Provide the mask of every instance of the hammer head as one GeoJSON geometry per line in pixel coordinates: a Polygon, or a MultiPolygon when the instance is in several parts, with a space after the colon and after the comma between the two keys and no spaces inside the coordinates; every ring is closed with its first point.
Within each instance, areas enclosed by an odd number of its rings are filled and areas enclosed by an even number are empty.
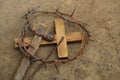
{"type": "Polygon", "coordinates": [[[29,27],[30,31],[34,32],[33,33],[42,37],[46,40],[49,41],[53,41],[54,39],[54,34],[53,33],[48,31],[44,26],[45,25],[43,25],[39,24],[41,25],[29,27]]]}

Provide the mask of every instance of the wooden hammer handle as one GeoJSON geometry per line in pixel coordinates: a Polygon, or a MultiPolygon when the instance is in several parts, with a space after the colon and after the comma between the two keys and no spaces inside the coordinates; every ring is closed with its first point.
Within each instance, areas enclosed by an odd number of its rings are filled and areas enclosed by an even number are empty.
{"type": "MultiPolygon", "coordinates": [[[[22,60],[20,65],[17,71],[16,70],[16,74],[14,76],[14,80],[22,80],[26,72],[30,65],[30,61],[26,58],[24,57],[22,60]]],[[[28,52],[30,52],[33,56],[37,50],[38,49],[40,44],[39,44],[41,41],[42,37],[35,35],[32,41],[31,46],[33,46],[28,48],[28,52]]]]}

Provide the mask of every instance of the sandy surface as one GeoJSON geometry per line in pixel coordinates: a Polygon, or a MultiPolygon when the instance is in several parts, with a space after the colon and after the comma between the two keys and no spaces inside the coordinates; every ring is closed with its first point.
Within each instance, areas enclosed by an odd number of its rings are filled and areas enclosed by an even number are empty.
{"type": "MultiPolygon", "coordinates": [[[[31,80],[120,80],[120,0],[0,0],[0,80],[12,80],[13,77],[21,61],[22,57],[19,53],[21,52],[14,48],[14,44],[13,40],[18,36],[18,33],[21,28],[22,22],[23,24],[23,19],[20,17],[23,16],[27,11],[27,9],[35,6],[40,5],[40,9],[43,10],[50,10],[54,11],[58,6],[60,7],[60,11],[63,12],[70,14],[75,6],[78,5],[77,10],[74,15],[74,17],[87,24],[87,28],[90,32],[92,36],[91,39],[93,41],[90,41],[85,51],[84,55],[80,58],[70,63],[58,66],[61,74],[59,74],[56,70],[53,65],[47,65],[47,70],[43,67],[39,70],[37,72],[34,76],[32,76],[31,80]]],[[[51,51],[52,46],[48,46],[43,47],[40,47],[40,48],[37,55],[38,55],[39,57],[40,53],[45,53],[49,52],[50,49],[51,51]]],[[[70,53],[74,53],[76,49],[80,49],[77,43],[75,44],[69,44],[68,46],[70,53]]],[[[33,64],[25,77],[25,80],[28,80],[31,75],[31,74],[35,69],[37,65],[36,63],[34,66],[33,64]]],[[[70,31],[76,31],[79,29],[71,27],[69,30],[67,28],[68,33],[70,31]]]]}

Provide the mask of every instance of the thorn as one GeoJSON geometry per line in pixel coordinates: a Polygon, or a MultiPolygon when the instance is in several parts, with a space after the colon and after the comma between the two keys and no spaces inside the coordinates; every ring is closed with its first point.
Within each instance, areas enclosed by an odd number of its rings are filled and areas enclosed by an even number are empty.
{"type": "Polygon", "coordinates": [[[77,7],[78,6],[75,6],[71,15],[71,17],[72,17],[77,7]]]}
{"type": "Polygon", "coordinates": [[[60,72],[56,64],[54,64],[55,67],[58,72],[59,74],[60,72]]]}
{"type": "Polygon", "coordinates": [[[56,10],[57,13],[59,10],[59,6],[56,10]]]}
{"type": "Polygon", "coordinates": [[[47,70],[47,66],[45,62],[44,64],[45,66],[45,70],[47,70]]]}

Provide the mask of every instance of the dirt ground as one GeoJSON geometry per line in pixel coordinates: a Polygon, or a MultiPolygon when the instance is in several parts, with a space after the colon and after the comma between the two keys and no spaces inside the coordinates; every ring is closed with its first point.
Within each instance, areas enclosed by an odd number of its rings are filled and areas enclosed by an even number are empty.
{"type": "MultiPolygon", "coordinates": [[[[57,72],[53,65],[47,65],[47,71],[43,66],[33,77],[31,74],[35,69],[37,65],[37,64],[32,65],[29,70],[25,77],[25,80],[29,80],[30,76],[32,76],[30,80],[120,80],[120,0],[0,0],[0,80],[12,80],[15,73],[22,59],[22,56],[20,55],[20,51],[14,48],[14,41],[13,43],[14,38],[18,37],[18,32],[20,31],[23,20],[21,17],[22,16],[27,12],[28,8],[31,8],[40,5],[40,9],[43,10],[54,11],[58,7],[61,12],[64,12],[70,14],[75,6],[77,5],[78,6],[76,11],[74,15],[77,19],[87,24],[87,28],[90,32],[91,36],[91,40],[87,46],[85,50],[85,53],[78,59],[70,63],[59,65],[58,67],[60,71],[60,74],[57,72]]],[[[51,48],[53,46],[46,46],[44,47],[40,47],[39,51],[38,52],[38,57],[40,53],[44,53],[48,52],[51,48]]],[[[80,48],[79,47],[77,43],[75,44],[70,44],[68,45],[69,51],[74,53],[75,50],[80,48]]],[[[71,27],[70,31],[77,31],[77,28],[76,28],[71,27]]]]}

